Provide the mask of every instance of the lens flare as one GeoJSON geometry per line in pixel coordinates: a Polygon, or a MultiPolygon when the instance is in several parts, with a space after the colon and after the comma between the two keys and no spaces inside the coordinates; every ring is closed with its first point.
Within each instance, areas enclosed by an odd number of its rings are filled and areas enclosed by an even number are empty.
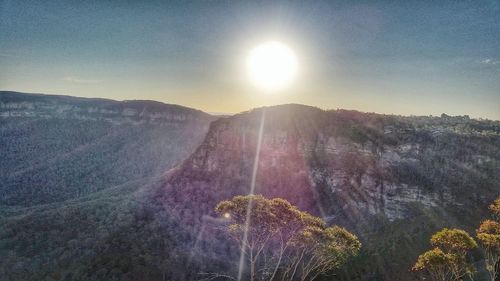
{"type": "MultiPolygon", "coordinates": [[[[257,142],[256,153],[254,161],[253,169],[250,188],[249,195],[254,195],[257,172],[261,147],[265,117],[265,109],[263,109],[260,124],[257,142]]],[[[247,241],[248,237],[248,230],[250,226],[251,222],[250,220],[251,216],[253,201],[249,200],[246,212],[246,219],[244,229],[243,241],[247,241]]],[[[242,243],[241,248],[238,273],[237,281],[241,281],[243,276],[245,251],[244,250],[244,243],[242,243]]]]}

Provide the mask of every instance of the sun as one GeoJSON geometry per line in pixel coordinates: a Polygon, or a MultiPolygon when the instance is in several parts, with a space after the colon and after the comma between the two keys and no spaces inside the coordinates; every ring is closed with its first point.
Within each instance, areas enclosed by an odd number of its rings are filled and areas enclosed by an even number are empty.
{"type": "Polygon", "coordinates": [[[275,41],[270,41],[259,45],[252,49],[247,58],[247,69],[251,80],[257,87],[265,91],[275,91],[283,89],[291,83],[297,72],[298,68],[298,62],[295,53],[285,44],[275,41]]]}

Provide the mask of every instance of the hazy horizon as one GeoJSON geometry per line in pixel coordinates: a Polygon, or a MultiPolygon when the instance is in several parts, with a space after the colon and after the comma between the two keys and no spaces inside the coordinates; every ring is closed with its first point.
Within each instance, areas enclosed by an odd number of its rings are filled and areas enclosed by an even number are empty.
{"type": "Polygon", "coordinates": [[[0,0],[0,88],[16,91],[107,98],[119,100],[145,99],[183,105],[209,112],[239,112],[261,106],[291,103],[305,104],[327,109],[339,108],[398,115],[469,115],[475,118],[500,119],[500,24],[497,19],[500,8],[498,1],[453,2],[448,0],[437,3],[420,1],[388,2],[319,1],[314,3],[288,2],[172,2],[150,1],[135,3],[88,1],[80,3],[55,0],[42,2],[0,0]],[[298,72],[294,80],[283,90],[271,93],[262,92],[249,81],[244,65],[248,52],[257,45],[268,40],[282,41],[295,52],[298,62],[298,72]]]}
{"type": "Polygon", "coordinates": [[[443,112],[436,114],[423,115],[421,114],[401,114],[389,113],[370,111],[364,111],[354,108],[331,108],[323,107],[315,105],[299,103],[285,103],[269,104],[260,106],[252,107],[240,111],[234,112],[225,112],[209,111],[203,110],[199,108],[194,107],[183,104],[171,103],[167,101],[163,101],[148,99],[119,99],[100,97],[93,97],[72,95],[55,93],[49,93],[23,92],[11,90],[0,89],[0,93],[3,92],[15,92],[23,94],[45,95],[50,96],[65,96],[77,98],[101,99],[105,99],[117,101],[151,101],[160,102],[165,104],[176,105],[197,110],[200,110],[211,115],[216,116],[228,115],[229,116],[238,114],[242,113],[263,107],[270,107],[290,104],[294,104],[315,107],[324,110],[349,110],[356,111],[364,113],[372,113],[384,115],[391,115],[408,117],[417,116],[415,117],[423,116],[440,117],[441,114],[445,114],[451,116],[464,116],[466,115],[473,119],[484,120],[500,121],[500,119],[496,119],[472,116],[467,114],[458,114],[456,115],[445,112],[443,112]]]}

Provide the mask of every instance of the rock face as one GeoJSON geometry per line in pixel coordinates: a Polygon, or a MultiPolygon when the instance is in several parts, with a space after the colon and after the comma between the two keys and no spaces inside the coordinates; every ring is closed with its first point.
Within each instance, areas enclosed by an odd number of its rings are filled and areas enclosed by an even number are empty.
{"type": "Polygon", "coordinates": [[[486,207],[500,192],[500,122],[459,117],[398,117],[341,110],[327,111],[300,105],[290,105],[262,108],[218,119],[196,110],[148,101],[117,102],[108,100],[32,95],[2,92],[0,97],[0,257],[0,274],[10,280],[51,280],[60,277],[65,280],[197,280],[202,272],[230,272],[237,267],[238,253],[216,230],[221,221],[212,211],[219,201],[249,192],[261,125],[264,119],[256,179],[255,192],[270,197],[281,197],[333,224],[342,225],[358,235],[363,242],[362,255],[344,270],[336,273],[340,280],[413,280],[409,270],[420,252],[427,250],[430,235],[443,227],[460,227],[472,232],[487,215],[486,207]]]}
{"type": "Polygon", "coordinates": [[[414,119],[344,111],[323,111],[319,109],[297,105],[290,105],[261,109],[218,120],[213,123],[203,143],[197,150],[166,182],[175,191],[212,192],[221,200],[237,194],[247,194],[255,156],[261,117],[265,114],[261,149],[257,172],[256,193],[261,193],[269,197],[283,197],[302,208],[333,221],[341,213],[357,213],[383,216],[390,221],[407,218],[409,210],[416,203],[425,208],[447,205],[460,206],[461,185],[450,185],[455,180],[443,170],[451,170],[456,173],[479,173],[489,183],[468,191],[479,194],[487,201],[492,199],[498,191],[498,175],[490,172],[498,171],[499,149],[498,127],[493,126],[488,130],[478,131],[466,135],[462,132],[455,132],[451,125],[443,122],[439,128],[446,136],[435,137],[436,126],[421,129],[414,119]],[[468,151],[463,155],[458,154],[465,148],[460,146],[460,142],[470,142],[469,146],[483,147],[482,151],[468,151]],[[434,161],[443,161],[443,166],[429,175],[421,169],[431,169],[434,161]],[[445,159],[446,154],[452,154],[456,158],[445,159]],[[457,143],[454,148],[447,140],[457,143]],[[439,174],[440,178],[433,178],[433,174],[439,174]],[[332,207],[332,202],[340,203],[332,207]]]}
{"type": "Polygon", "coordinates": [[[113,100],[80,98],[65,96],[26,94],[11,92],[0,91],[0,117],[62,118],[78,120],[107,121],[117,125],[124,124],[136,124],[179,125],[191,121],[205,121],[214,119],[204,112],[176,105],[172,105],[154,101],[144,101],[138,100],[118,102],[113,100]]]}
{"type": "Polygon", "coordinates": [[[407,279],[410,262],[415,259],[416,251],[425,247],[428,233],[408,225],[389,230],[407,220],[414,221],[419,228],[422,214],[438,214],[439,219],[424,218],[422,223],[429,232],[441,227],[454,225],[471,229],[470,221],[485,214],[484,207],[500,193],[499,168],[500,150],[499,122],[427,117],[398,117],[339,110],[329,111],[298,105],[285,105],[254,110],[214,121],[204,141],[184,163],[170,173],[161,192],[163,204],[173,215],[187,225],[203,224],[201,217],[213,214],[213,208],[219,201],[249,192],[261,120],[264,124],[256,180],[255,192],[264,196],[285,198],[302,209],[324,218],[327,222],[342,225],[357,233],[365,243],[365,249],[381,254],[378,246],[391,241],[384,237],[391,231],[400,244],[404,236],[413,239],[403,265],[388,261],[397,258],[396,253],[385,253],[385,260],[371,269],[380,273],[386,280],[407,279]]]}
{"type": "Polygon", "coordinates": [[[0,205],[20,205],[27,206],[62,201],[79,197],[136,180],[158,176],[188,156],[199,144],[208,130],[208,125],[215,118],[198,110],[151,101],[127,101],[121,102],[110,100],[77,98],[65,96],[36,95],[11,92],[0,92],[0,205]]]}

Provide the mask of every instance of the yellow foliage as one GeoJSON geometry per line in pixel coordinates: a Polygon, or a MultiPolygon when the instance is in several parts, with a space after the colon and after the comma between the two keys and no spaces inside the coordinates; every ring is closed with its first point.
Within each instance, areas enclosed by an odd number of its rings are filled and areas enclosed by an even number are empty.
{"type": "Polygon", "coordinates": [[[498,197],[489,207],[489,208],[493,215],[497,220],[500,220],[500,197],[498,197]]]}
{"type": "Polygon", "coordinates": [[[451,229],[445,228],[440,231],[434,234],[431,238],[431,244],[436,247],[438,247],[446,252],[450,253],[454,253],[458,252],[460,253],[464,253],[477,247],[477,244],[471,236],[466,232],[462,230],[458,229],[451,229]]]}
{"type": "Polygon", "coordinates": [[[492,220],[486,220],[481,223],[481,224],[478,230],[477,231],[477,236],[478,238],[485,247],[500,250],[500,223],[497,222],[492,220]]]}

